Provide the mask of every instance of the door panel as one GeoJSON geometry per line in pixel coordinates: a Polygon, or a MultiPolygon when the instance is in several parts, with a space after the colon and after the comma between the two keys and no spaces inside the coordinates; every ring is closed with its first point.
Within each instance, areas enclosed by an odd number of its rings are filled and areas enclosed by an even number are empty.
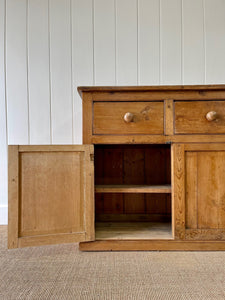
{"type": "Polygon", "coordinates": [[[224,182],[225,174],[225,144],[187,144],[185,145],[174,145],[174,168],[175,172],[174,181],[174,194],[175,234],[176,239],[199,240],[225,240],[225,186],[224,182]],[[184,163],[181,168],[176,161],[184,160],[184,163]],[[181,210],[186,213],[181,217],[180,213],[181,210]],[[179,180],[182,176],[184,181],[179,180]],[[179,172],[180,176],[176,176],[179,172]]]}
{"type": "Polygon", "coordinates": [[[94,171],[91,156],[93,153],[93,146],[87,145],[80,146],[9,146],[9,248],[56,243],[84,241],[94,240],[94,211],[93,207],[94,199],[93,175],[94,171]],[[18,191],[17,195],[12,193],[13,189],[18,191]],[[14,218],[17,218],[17,227],[14,218]]]}
{"type": "Polygon", "coordinates": [[[198,152],[198,180],[197,187],[199,191],[197,200],[198,210],[198,228],[204,229],[209,228],[216,229],[225,228],[225,186],[224,182],[225,174],[225,151],[216,152],[212,151],[213,152],[198,152]]]}
{"type": "Polygon", "coordinates": [[[197,203],[197,181],[198,177],[196,176],[198,175],[197,170],[197,152],[186,152],[185,155],[185,159],[186,173],[185,171],[186,178],[185,185],[186,183],[185,204],[185,209],[186,227],[188,228],[197,229],[198,226],[197,217],[198,216],[197,211],[198,206],[197,203]]]}

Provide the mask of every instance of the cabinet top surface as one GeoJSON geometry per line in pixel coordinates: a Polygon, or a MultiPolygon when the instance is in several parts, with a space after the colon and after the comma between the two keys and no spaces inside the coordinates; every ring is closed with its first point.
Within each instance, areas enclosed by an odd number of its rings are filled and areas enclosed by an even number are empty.
{"type": "Polygon", "coordinates": [[[81,86],[77,88],[78,91],[81,96],[83,92],[140,92],[155,91],[159,91],[184,90],[225,90],[225,84],[222,84],[218,85],[170,85],[150,86],[81,86]]]}

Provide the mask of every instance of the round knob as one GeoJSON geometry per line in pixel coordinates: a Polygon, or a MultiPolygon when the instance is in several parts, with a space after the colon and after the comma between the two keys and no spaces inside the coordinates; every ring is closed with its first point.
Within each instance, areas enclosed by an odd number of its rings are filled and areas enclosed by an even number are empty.
{"type": "Polygon", "coordinates": [[[124,117],[124,121],[128,123],[133,121],[134,115],[132,113],[128,112],[126,113],[125,113],[124,117]]]}
{"type": "Polygon", "coordinates": [[[208,121],[212,121],[217,119],[218,115],[217,112],[213,111],[211,111],[206,114],[206,118],[208,121]]]}

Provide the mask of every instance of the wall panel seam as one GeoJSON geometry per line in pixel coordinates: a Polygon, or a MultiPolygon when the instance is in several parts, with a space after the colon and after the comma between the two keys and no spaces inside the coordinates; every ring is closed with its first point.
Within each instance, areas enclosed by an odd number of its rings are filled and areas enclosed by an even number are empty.
{"type": "Polygon", "coordinates": [[[137,11],[136,15],[137,19],[136,18],[137,24],[137,47],[136,45],[137,49],[137,84],[138,86],[140,82],[139,73],[139,0],[136,0],[136,11],[137,11]]]}
{"type": "Polygon", "coordinates": [[[204,47],[203,45],[204,49],[204,84],[206,84],[206,17],[205,8],[206,10],[205,4],[205,0],[202,0],[203,17],[203,39],[204,47]]]}
{"type": "Polygon", "coordinates": [[[183,86],[184,82],[184,52],[183,54],[184,46],[184,11],[183,6],[184,8],[183,1],[185,0],[181,0],[181,83],[183,86]]]}
{"type": "Polygon", "coordinates": [[[95,42],[94,27],[95,29],[94,22],[94,12],[95,2],[96,1],[92,0],[92,46],[93,50],[92,48],[93,53],[92,58],[93,56],[92,60],[93,58],[93,85],[95,85],[95,42]]]}
{"type": "Polygon", "coordinates": [[[7,95],[6,90],[7,86],[6,79],[6,0],[4,0],[4,84],[5,92],[4,90],[5,102],[5,119],[6,125],[5,123],[6,129],[6,150],[8,156],[8,121],[7,104],[7,95]]]}
{"type": "Polygon", "coordinates": [[[48,50],[49,60],[48,58],[49,66],[49,97],[50,115],[50,119],[49,117],[50,123],[50,143],[51,145],[53,141],[52,126],[52,92],[51,77],[52,79],[51,72],[51,61],[50,44],[50,0],[48,0],[48,50]]]}
{"type": "Polygon", "coordinates": [[[74,100],[73,83],[73,54],[72,31],[72,0],[70,0],[70,48],[71,54],[70,52],[71,58],[71,104],[72,126],[72,144],[74,144],[74,100]]]}
{"type": "Polygon", "coordinates": [[[117,70],[118,72],[117,63],[117,57],[118,59],[117,52],[117,0],[113,0],[115,1],[115,80],[116,80],[115,84],[118,85],[118,81],[117,70]]]}
{"type": "Polygon", "coordinates": [[[27,88],[27,104],[28,122],[28,144],[30,144],[30,107],[29,90],[29,51],[28,42],[29,44],[28,37],[28,16],[29,2],[30,1],[26,0],[26,64],[27,88]]]}
{"type": "Polygon", "coordinates": [[[115,82],[115,85],[117,85],[117,62],[116,64],[117,58],[117,53],[116,49],[117,45],[117,41],[116,38],[117,40],[116,29],[116,0],[114,0],[114,37],[115,43],[114,50],[115,54],[114,52],[115,58],[115,80],[114,78],[115,82]]]}
{"type": "Polygon", "coordinates": [[[161,0],[159,0],[159,85],[163,84],[162,83],[162,39],[161,41],[162,37],[162,34],[161,29],[162,31],[161,15],[161,0]]]}

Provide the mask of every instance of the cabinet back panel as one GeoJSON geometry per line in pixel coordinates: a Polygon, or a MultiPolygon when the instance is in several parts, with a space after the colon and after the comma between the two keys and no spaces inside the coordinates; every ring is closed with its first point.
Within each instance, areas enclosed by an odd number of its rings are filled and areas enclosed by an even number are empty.
{"type": "MultiPolygon", "coordinates": [[[[144,184],[148,185],[161,184],[170,184],[171,180],[171,174],[170,145],[95,145],[95,185],[108,184],[144,184]]],[[[154,214],[169,215],[171,212],[171,199],[170,195],[160,194],[122,194],[104,193],[95,195],[95,206],[96,214],[154,214]]]]}

